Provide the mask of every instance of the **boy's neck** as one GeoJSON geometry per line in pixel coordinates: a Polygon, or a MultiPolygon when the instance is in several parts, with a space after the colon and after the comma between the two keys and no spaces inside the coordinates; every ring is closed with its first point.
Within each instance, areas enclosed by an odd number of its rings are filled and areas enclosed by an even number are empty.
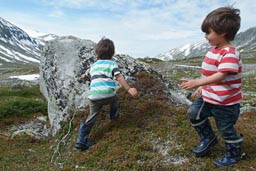
{"type": "Polygon", "coordinates": [[[216,46],[216,48],[224,48],[230,46],[231,46],[233,45],[229,42],[224,42],[216,46]]]}

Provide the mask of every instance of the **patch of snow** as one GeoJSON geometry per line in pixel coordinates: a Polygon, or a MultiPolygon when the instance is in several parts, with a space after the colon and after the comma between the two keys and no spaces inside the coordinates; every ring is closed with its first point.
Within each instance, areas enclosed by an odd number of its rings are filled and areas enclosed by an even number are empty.
{"type": "MultiPolygon", "coordinates": [[[[11,61],[5,58],[0,56],[0,60],[1,59],[7,62],[11,62],[11,61]]],[[[1,51],[0,53],[1,55],[1,51]]],[[[6,56],[8,56],[7,54],[6,56]]]]}
{"type": "Polygon", "coordinates": [[[33,74],[29,75],[25,75],[13,76],[8,77],[11,78],[15,78],[23,80],[31,81],[36,80],[38,80],[40,75],[38,74],[33,74]]]}
{"type": "Polygon", "coordinates": [[[4,53],[13,54],[12,51],[3,46],[0,45],[0,48],[4,51],[6,52],[4,53]]]}
{"type": "Polygon", "coordinates": [[[41,32],[31,29],[27,28],[29,29],[25,28],[27,29],[23,29],[30,37],[37,38],[41,36],[43,36],[47,34],[42,32],[41,32]]]}
{"type": "Polygon", "coordinates": [[[4,55],[13,59],[14,59],[25,62],[27,62],[23,60],[26,59],[28,59],[26,60],[31,61],[39,63],[40,61],[30,57],[28,57],[12,50],[10,50],[4,47],[5,46],[0,46],[0,50],[1,48],[3,53],[4,51],[4,55]],[[25,59],[20,59],[23,58],[25,59]]]}
{"type": "MultiPolygon", "coordinates": [[[[30,37],[35,38],[38,40],[42,40],[47,41],[54,40],[56,38],[55,35],[41,32],[31,29],[24,29],[25,31],[30,37]]],[[[40,44],[45,44],[42,42],[40,42],[40,44]]]]}
{"type": "Polygon", "coordinates": [[[190,54],[190,50],[191,44],[187,44],[183,46],[178,50],[185,53],[183,54],[186,56],[188,56],[190,54]]]}
{"type": "Polygon", "coordinates": [[[1,36],[0,40],[6,43],[8,42],[3,38],[1,36]]]}
{"type": "Polygon", "coordinates": [[[48,35],[41,36],[38,38],[44,39],[42,40],[48,41],[56,39],[56,37],[55,37],[50,34],[48,35]]]}
{"type": "MultiPolygon", "coordinates": [[[[32,62],[40,63],[40,61],[34,58],[26,56],[20,53],[16,52],[14,52],[16,56],[17,55],[20,56],[22,58],[32,62]]],[[[24,62],[26,62],[25,60],[24,62]]]]}

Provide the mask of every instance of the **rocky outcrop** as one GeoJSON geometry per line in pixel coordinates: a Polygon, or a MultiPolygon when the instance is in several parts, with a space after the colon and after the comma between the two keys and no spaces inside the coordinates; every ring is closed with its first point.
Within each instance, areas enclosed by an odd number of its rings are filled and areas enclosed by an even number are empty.
{"type": "MultiPolygon", "coordinates": [[[[51,133],[54,135],[61,127],[61,122],[66,121],[69,117],[73,116],[76,111],[88,104],[87,96],[89,88],[89,80],[81,80],[80,76],[82,71],[90,67],[91,64],[96,61],[96,57],[94,53],[94,49],[95,43],[88,40],[84,40],[73,37],[61,37],[47,43],[42,54],[40,65],[40,80],[39,78],[40,89],[48,102],[48,114],[51,125],[51,133]]],[[[169,91],[170,89],[174,90],[176,86],[162,77],[162,76],[152,69],[147,67],[144,63],[140,62],[133,58],[126,55],[115,55],[113,59],[117,62],[128,82],[135,79],[135,74],[142,71],[145,71],[155,75],[161,81],[166,84],[167,93],[169,93],[171,100],[179,103],[188,104],[189,102],[184,95],[179,94],[174,91],[169,91]]]]}
{"type": "Polygon", "coordinates": [[[40,65],[40,80],[39,78],[40,89],[42,93],[48,101],[48,114],[50,122],[52,128],[51,132],[54,135],[60,127],[61,121],[66,121],[70,115],[74,114],[76,108],[79,108],[88,103],[86,97],[88,90],[88,86],[80,81],[80,73],[82,69],[84,59],[89,59],[94,60],[94,56],[93,49],[95,43],[87,40],[82,40],[72,37],[62,37],[54,41],[49,41],[45,46],[44,50],[42,54],[40,65]]]}

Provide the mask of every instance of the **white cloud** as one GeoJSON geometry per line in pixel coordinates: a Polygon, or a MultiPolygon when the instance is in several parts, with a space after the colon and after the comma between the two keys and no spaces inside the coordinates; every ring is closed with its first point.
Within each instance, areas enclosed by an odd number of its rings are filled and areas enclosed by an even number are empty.
{"type": "Polygon", "coordinates": [[[255,11],[256,9],[256,5],[255,1],[249,0],[242,0],[244,1],[239,0],[235,0],[233,1],[235,6],[236,7],[240,9],[241,23],[241,31],[244,31],[250,27],[254,26],[254,27],[256,26],[255,21],[256,15],[255,11]]]}
{"type": "Polygon", "coordinates": [[[52,11],[47,15],[51,16],[49,17],[60,18],[65,16],[63,11],[59,10],[59,9],[52,11]]]}
{"type": "Polygon", "coordinates": [[[182,30],[180,31],[171,31],[161,32],[154,35],[150,34],[148,34],[144,36],[146,39],[153,40],[171,40],[182,39],[186,38],[191,37],[196,34],[195,33],[194,31],[190,31],[186,30],[187,31],[182,30]]]}

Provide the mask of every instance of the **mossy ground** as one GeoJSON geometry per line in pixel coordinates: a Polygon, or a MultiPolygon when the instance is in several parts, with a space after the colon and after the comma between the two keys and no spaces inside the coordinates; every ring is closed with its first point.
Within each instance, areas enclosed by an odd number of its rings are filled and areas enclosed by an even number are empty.
{"type": "MultiPolygon", "coordinates": [[[[0,123],[0,170],[7,171],[17,170],[21,171],[34,170],[50,171],[63,170],[114,170],[121,171],[125,170],[158,171],[196,170],[200,171],[215,170],[253,171],[256,170],[256,136],[255,132],[256,128],[256,112],[251,112],[245,113],[240,117],[236,126],[238,133],[244,134],[244,143],[243,152],[246,153],[245,159],[235,166],[227,168],[217,168],[213,165],[212,160],[222,157],[224,153],[224,146],[223,142],[218,134],[213,120],[211,119],[212,124],[218,136],[219,144],[214,147],[208,156],[201,158],[195,157],[191,150],[198,142],[198,136],[188,121],[186,114],[187,106],[175,106],[168,103],[166,94],[163,90],[163,86],[153,77],[142,72],[138,77],[134,85],[139,90],[140,94],[138,98],[132,98],[125,90],[121,89],[118,92],[120,99],[120,118],[115,121],[110,121],[108,117],[108,107],[104,108],[96,124],[91,131],[90,138],[95,143],[86,151],[80,152],[74,148],[76,140],[80,120],[85,119],[89,111],[87,106],[83,111],[77,112],[75,118],[70,124],[66,123],[54,138],[46,140],[41,140],[26,136],[17,136],[12,138],[3,133],[12,125],[23,123],[33,119],[39,113],[31,114],[27,117],[14,115],[9,117],[1,118],[0,123]]],[[[1,101],[9,96],[8,94],[1,96],[1,101]]],[[[38,93],[40,88],[35,88],[38,93]]],[[[18,92],[18,96],[23,97],[18,92]]]]}

